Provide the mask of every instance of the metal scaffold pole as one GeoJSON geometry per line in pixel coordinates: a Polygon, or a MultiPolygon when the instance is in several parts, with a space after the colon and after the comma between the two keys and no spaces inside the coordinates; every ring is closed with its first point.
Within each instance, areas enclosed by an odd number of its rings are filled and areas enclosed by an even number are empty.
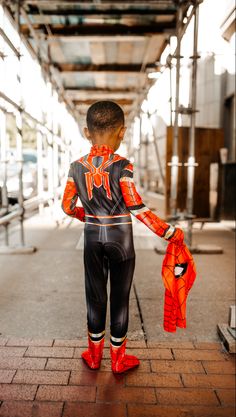
{"type": "MultiPolygon", "coordinates": [[[[24,210],[23,177],[23,148],[22,125],[22,110],[16,110],[16,161],[18,165],[19,173],[18,171],[19,179],[19,189],[18,200],[19,206],[21,210],[20,223],[20,234],[21,246],[24,246],[25,242],[24,235],[24,210]]],[[[19,102],[22,106],[21,97],[22,99],[21,73],[21,46],[20,23],[20,1],[18,0],[17,7],[17,29],[19,42],[18,47],[18,53],[19,51],[18,60],[18,69],[17,67],[19,102]]]]}
{"type": "Polygon", "coordinates": [[[140,187],[143,188],[144,184],[143,177],[143,173],[142,158],[142,154],[143,136],[142,130],[143,126],[142,114],[141,111],[139,117],[140,125],[139,123],[140,133],[140,139],[139,148],[138,159],[139,173],[140,183],[140,187]]]}
{"type": "Polygon", "coordinates": [[[20,221],[20,238],[21,246],[25,246],[24,231],[24,204],[23,183],[23,157],[22,130],[22,115],[21,111],[17,111],[16,114],[16,127],[17,131],[16,136],[16,160],[18,167],[19,191],[18,194],[18,203],[21,210],[20,221]]]}
{"type": "Polygon", "coordinates": [[[197,60],[199,57],[197,53],[198,51],[198,29],[199,11],[199,7],[197,3],[194,12],[194,22],[193,45],[192,66],[192,73],[191,96],[191,119],[190,123],[189,144],[189,151],[188,162],[184,165],[187,166],[187,189],[186,212],[186,217],[188,221],[188,225],[187,238],[189,246],[192,246],[192,221],[194,217],[193,213],[194,197],[194,187],[195,167],[199,164],[196,164],[195,159],[195,145],[196,111],[196,97],[197,91],[196,87],[197,77],[197,60]]]}
{"type": "MultiPolygon", "coordinates": [[[[44,190],[43,171],[43,138],[38,126],[36,126],[37,132],[37,189],[38,195],[40,199],[43,199],[44,190]]],[[[39,204],[39,213],[42,214],[44,206],[42,202],[40,203],[39,204]]]]}
{"type": "Polygon", "coordinates": [[[145,134],[145,139],[144,143],[145,147],[145,174],[144,191],[147,192],[148,192],[149,188],[149,171],[148,158],[149,144],[149,140],[148,133],[145,134]]]}
{"type": "Polygon", "coordinates": [[[154,149],[155,149],[155,153],[157,161],[159,172],[162,184],[163,184],[163,187],[165,187],[165,177],[162,166],[161,159],[158,142],[158,138],[155,132],[155,130],[152,122],[151,115],[152,114],[148,113],[148,118],[152,132],[154,149]]]}
{"type": "MultiPolygon", "coordinates": [[[[7,169],[8,161],[7,157],[6,136],[6,114],[1,108],[0,110],[0,141],[1,153],[1,157],[0,161],[3,168],[2,172],[3,176],[3,182],[1,191],[2,205],[2,214],[4,214],[8,213],[8,208],[9,204],[8,202],[7,181],[7,169]]],[[[9,223],[5,223],[4,226],[4,242],[7,247],[9,244],[9,240],[8,229],[9,223]]]]}
{"type": "Polygon", "coordinates": [[[138,165],[138,184],[140,188],[141,186],[141,178],[142,174],[141,169],[141,152],[142,134],[142,125],[141,114],[140,113],[138,117],[139,121],[139,124],[138,122],[139,128],[139,145],[137,153],[138,153],[137,157],[138,165]]]}
{"type": "Polygon", "coordinates": [[[178,168],[181,164],[179,163],[178,148],[178,144],[179,128],[178,124],[179,112],[179,102],[180,80],[180,76],[181,44],[181,39],[182,17],[182,9],[181,4],[178,9],[177,18],[177,29],[176,27],[177,45],[176,50],[174,58],[176,58],[176,80],[175,103],[175,113],[173,133],[172,152],[172,156],[171,161],[169,164],[171,167],[170,204],[170,210],[171,216],[174,220],[177,216],[177,199],[178,177],[178,168]]]}
{"type": "Polygon", "coordinates": [[[53,142],[52,136],[53,135],[49,133],[50,139],[50,143],[48,143],[47,148],[47,156],[48,174],[48,192],[51,203],[52,204],[53,199],[54,195],[54,191],[53,174],[53,145],[52,140],[53,142]]]}
{"type": "MultiPolygon", "coordinates": [[[[0,152],[1,150],[0,159],[0,164],[2,168],[1,170],[2,180],[2,186],[0,190],[1,206],[2,207],[0,210],[1,216],[8,214],[9,207],[9,203],[7,187],[8,173],[8,161],[7,148],[6,115],[5,107],[2,99],[0,97],[0,152]]],[[[0,40],[1,63],[0,67],[1,75],[1,84],[3,85],[6,81],[6,68],[5,61],[6,57],[5,48],[5,44],[3,41],[2,36],[0,40]]],[[[9,245],[9,224],[7,221],[4,225],[4,245],[7,246],[9,245]]],[[[4,28],[4,15],[1,9],[0,14],[0,26],[4,28]]]]}
{"type": "Polygon", "coordinates": [[[170,100],[169,98],[170,106],[170,125],[172,128],[173,124],[173,111],[172,94],[173,94],[172,91],[172,65],[170,61],[169,66],[169,78],[170,94],[170,100]]]}

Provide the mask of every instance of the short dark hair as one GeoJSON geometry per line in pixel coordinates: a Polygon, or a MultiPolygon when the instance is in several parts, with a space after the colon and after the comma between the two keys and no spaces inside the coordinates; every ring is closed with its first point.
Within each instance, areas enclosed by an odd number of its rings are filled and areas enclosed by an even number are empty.
{"type": "Polygon", "coordinates": [[[102,131],[106,131],[111,130],[120,126],[124,125],[125,120],[124,119],[124,113],[120,106],[116,103],[112,101],[98,101],[91,105],[88,110],[86,119],[88,130],[91,132],[102,131]]]}

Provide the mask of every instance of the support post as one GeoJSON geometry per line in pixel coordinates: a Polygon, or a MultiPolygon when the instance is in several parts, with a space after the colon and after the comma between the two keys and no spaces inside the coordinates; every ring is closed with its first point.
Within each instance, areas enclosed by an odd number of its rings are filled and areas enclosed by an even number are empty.
{"type": "MultiPolygon", "coordinates": [[[[47,156],[48,174],[48,191],[50,200],[53,200],[54,192],[53,173],[53,149],[52,138],[49,139],[51,139],[47,146],[47,156]]],[[[48,135],[52,136],[51,134],[48,135]]]]}
{"type": "Polygon", "coordinates": [[[196,91],[197,71],[197,61],[198,57],[197,53],[198,45],[198,29],[199,11],[199,7],[197,3],[194,12],[194,22],[193,45],[192,68],[191,100],[191,119],[190,123],[189,146],[189,150],[188,161],[186,165],[187,167],[187,196],[186,207],[187,211],[186,215],[188,222],[188,230],[187,235],[188,243],[191,248],[192,245],[192,221],[194,216],[193,213],[193,208],[194,180],[196,163],[195,160],[195,135],[196,113],[196,97],[197,89],[196,91]]]}
{"type": "Polygon", "coordinates": [[[59,180],[59,174],[58,157],[58,145],[54,140],[53,145],[53,176],[54,194],[54,198],[57,199],[57,191],[59,180]]]}
{"type": "Polygon", "coordinates": [[[143,183],[143,176],[142,159],[142,146],[143,142],[142,127],[142,113],[140,113],[139,118],[140,140],[139,144],[138,159],[139,173],[140,183],[140,187],[142,188],[144,184],[143,183]]]}
{"type": "MultiPolygon", "coordinates": [[[[16,111],[16,160],[18,167],[19,188],[18,201],[20,207],[22,211],[20,218],[20,238],[21,246],[25,246],[24,229],[24,201],[23,178],[23,149],[22,126],[22,112],[20,109],[16,111]]],[[[19,40],[18,50],[19,54],[17,60],[18,58],[18,66],[17,70],[18,76],[18,84],[19,102],[21,106],[22,91],[21,78],[21,45],[20,22],[20,0],[17,0],[17,11],[16,9],[17,16],[17,28],[19,40]]]]}
{"type": "MultiPolygon", "coordinates": [[[[43,155],[42,150],[43,152],[43,145],[42,134],[39,129],[38,131],[38,126],[36,127],[37,129],[37,190],[38,196],[39,198],[43,198],[44,189],[43,178],[43,155]]],[[[43,212],[43,207],[44,207],[43,203],[39,203],[39,214],[42,214],[43,212]]]]}
{"type": "Polygon", "coordinates": [[[149,172],[148,167],[149,169],[148,162],[148,154],[149,148],[148,150],[149,144],[148,131],[145,135],[145,143],[144,141],[145,147],[145,186],[144,188],[145,192],[148,192],[149,188],[149,172]]]}
{"type": "MultiPolygon", "coordinates": [[[[1,191],[2,205],[2,213],[7,214],[9,209],[8,192],[7,188],[8,170],[7,147],[6,124],[6,113],[4,110],[4,104],[0,110],[0,147],[1,153],[0,158],[2,169],[2,187],[1,191]]],[[[2,36],[0,40],[1,56],[2,60],[0,66],[0,71],[2,75],[0,82],[1,86],[3,86],[6,79],[6,72],[5,49],[5,43],[2,36]]],[[[5,246],[9,246],[9,222],[4,225],[4,242],[5,246]]],[[[0,26],[4,27],[4,17],[3,8],[0,8],[0,26]]],[[[3,100],[0,99],[0,103],[2,104],[3,100]]]]}
{"type": "Polygon", "coordinates": [[[153,142],[156,156],[159,170],[160,176],[163,186],[164,188],[165,186],[165,178],[162,167],[160,155],[158,143],[158,139],[155,134],[153,126],[151,122],[150,120],[150,122],[152,127],[153,133],[153,142]]]}
{"type": "Polygon", "coordinates": [[[69,143],[67,143],[66,139],[65,142],[65,147],[66,145],[64,153],[65,154],[64,157],[64,165],[67,170],[69,170],[70,164],[70,154],[69,143]]]}
{"type": "Polygon", "coordinates": [[[138,119],[138,123],[139,131],[138,129],[139,135],[139,145],[137,151],[137,159],[138,177],[138,183],[139,189],[141,186],[141,140],[142,136],[141,129],[141,116],[139,113],[138,119]]]}
{"type": "Polygon", "coordinates": [[[169,100],[170,104],[170,125],[172,128],[173,124],[173,111],[172,96],[173,92],[172,91],[172,66],[170,61],[169,68],[169,80],[170,92],[170,96],[169,100]]]}
{"type": "Polygon", "coordinates": [[[180,65],[181,55],[180,57],[181,49],[181,37],[182,15],[182,9],[181,4],[178,9],[177,18],[177,28],[176,32],[177,40],[177,45],[175,59],[176,57],[176,81],[175,104],[175,114],[173,134],[172,151],[172,156],[171,161],[169,164],[171,167],[171,178],[170,201],[170,209],[172,218],[176,218],[177,214],[177,198],[178,176],[178,169],[179,165],[178,148],[178,144],[179,128],[178,124],[179,112],[179,89],[180,83],[180,65]]]}
{"type": "Polygon", "coordinates": [[[138,127],[139,143],[138,150],[137,148],[135,154],[136,152],[137,168],[137,175],[136,173],[138,187],[140,188],[141,187],[141,183],[140,179],[141,175],[141,160],[140,156],[141,138],[141,118],[139,114],[138,119],[138,127]]]}
{"type": "MultiPolygon", "coordinates": [[[[7,157],[6,124],[6,113],[2,110],[0,108],[0,138],[1,160],[1,164],[3,167],[3,183],[1,192],[2,202],[2,207],[3,211],[7,214],[8,210],[8,201],[7,180],[7,166],[8,162],[7,157]]],[[[4,226],[4,241],[6,246],[10,245],[9,244],[9,235],[8,224],[7,222],[4,226]]]]}
{"type": "MultiPolygon", "coordinates": [[[[172,79],[172,61],[171,63],[172,56],[169,54],[166,60],[166,66],[169,70],[169,88],[170,94],[169,98],[170,110],[170,125],[172,128],[173,124],[173,99],[172,79]]],[[[171,46],[171,42],[169,42],[169,46],[171,46]]]]}
{"type": "Polygon", "coordinates": [[[18,200],[19,206],[22,210],[22,212],[20,218],[20,237],[21,245],[23,246],[25,245],[24,232],[24,228],[23,224],[24,220],[24,208],[23,179],[23,155],[22,134],[22,116],[21,111],[17,111],[16,114],[16,127],[17,131],[16,136],[16,162],[18,166],[18,173],[19,187],[18,200]]]}

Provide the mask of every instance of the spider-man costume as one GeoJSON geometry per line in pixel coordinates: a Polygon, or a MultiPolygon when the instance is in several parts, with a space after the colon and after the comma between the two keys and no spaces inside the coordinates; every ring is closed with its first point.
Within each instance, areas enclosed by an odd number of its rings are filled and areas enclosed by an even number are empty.
{"type": "MultiPolygon", "coordinates": [[[[104,340],[107,303],[107,290],[108,270],[110,274],[110,316],[111,344],[114,349],[125,345],[128,326],[129,295],[132,282],[135,264],[135,255],[133,243],[132,225],[130,213],[139,219],[157,235],[173,242],[183,241],[183,232],[164,222],[148,209],[143,203],[135,187],[133,180],[133,166],[128,160],[114,153],[112,149],[106,145],[93,145],[89,153],[71,164],[62,203],[62,207],[65,213],[80,220],[85,222],[84,239],[85,288],[86,292],[88,331],[89,337],[89,349],[83,358],[95,369],[100,366],[99,358],[103,345],[100,343],[104,340]],[[97,359],[92,361],[90,352],[95,341],[101,347],[93,354],[97,359]],[[79,196],[83,207],[75,207],[79,196]]],[[[122,353],[117,351],[122,358],[126,358],[126,363],[133,361],[122,353]]],[[[113,372],[119,372],[119,367],[112,366],[113,372]]]]}
{"type": "Polygon", "coordinates": [[[177,245],[169,243],[167,247],[166,254],[162,266],[162,276],[165,288],[164,319],[164,329],[169,332],[176,332],[176,326],[182,328],[186,328],[186,302],[188,293],[192,286],[196,277],[196,267],[192,256],[187,247],[184,243],[177,245]]]}

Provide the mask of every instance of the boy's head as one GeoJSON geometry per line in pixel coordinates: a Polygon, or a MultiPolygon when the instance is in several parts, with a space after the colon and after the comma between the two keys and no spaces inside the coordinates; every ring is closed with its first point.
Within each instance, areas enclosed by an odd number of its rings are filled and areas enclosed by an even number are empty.
{"type": "Polygon", "coordinates": [[[86,120],[87,124],[87,128],[84,129],[84,132],[87,138],[92,141],[93,144],[106,144],[112,146],[115,150],[119,148],[120,143],[123,138],[126,129],[124,125],[124,113],[119,105],[112,101],[99,101],[91,105],[88,110],[86,120]]]}

